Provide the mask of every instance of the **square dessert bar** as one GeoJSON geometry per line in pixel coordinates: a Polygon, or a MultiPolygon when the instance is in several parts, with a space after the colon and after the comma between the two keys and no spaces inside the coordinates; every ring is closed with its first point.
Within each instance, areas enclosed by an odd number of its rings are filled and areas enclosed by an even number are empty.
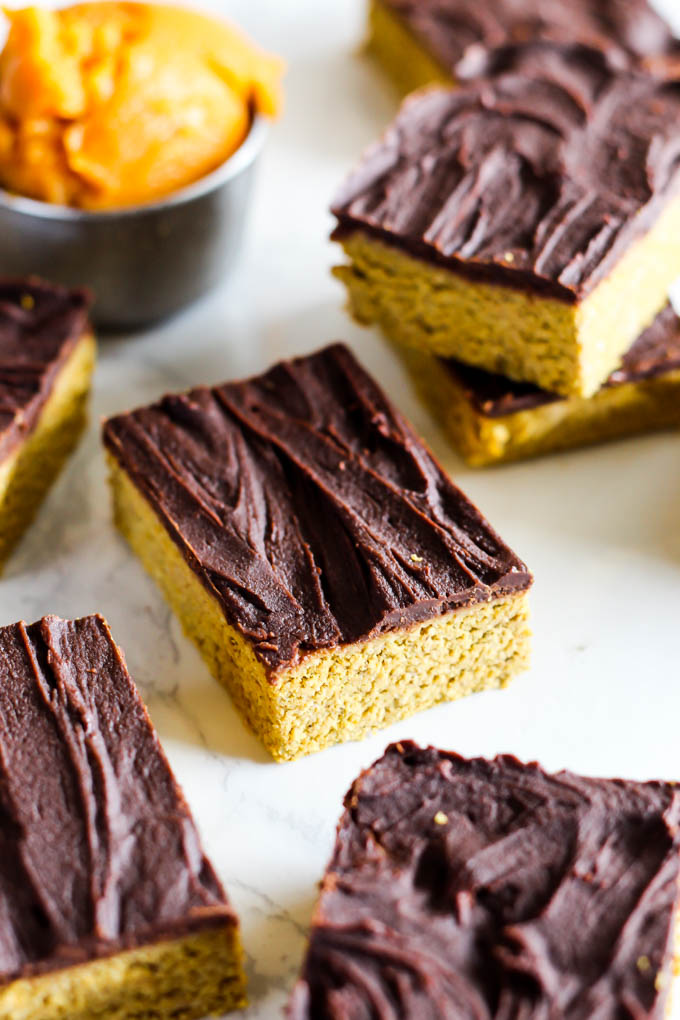
{"type": "Polygon", "coordinates": [[[528,652],[527,597],[532,575],[448,477],[399,413],[343,345],[332,345],[312,355],[281,363],[256,378],[163,398],[155,405],[115,417],[105,424],[117,525],[158,584],[215,675],[229,690],[238,709],[275,759],[292,759],[340,741],[354,739],[435,704],[486,688],[503,686],[526,665],[528,652]]]}
{"type": "Polygon", "coordinates": [[[76,443],[86,424],[86,408],[95,358],[95,343],[88,317],[89,300],[82,292],[70,290],[34,279],[0,279],[0,568],[33,519],[44,497],[76,443]]]}
{"type": "Polygon", "coordinates": [[[541,39],[570,43],[578,42],[595,46],[605,51],[621,64],[640,65],[664,74],[680,63],[680,43],[669,26],[646,0],[523,0],[519,3],[515,0],[371,0],[369,48],[404,93],[433,82],[460,82],[489,73],[494,51],[499,47],[541,39]]]}
{"type": "Polygon", "coordinates": [[[399,352],[423,401],[434,413],[464,459],[470,466],[483,466],[526,458],[655,430],[680,426],[680,320],[670,304],[625,354],[620,366],[593,397],[559,397],[528,383],[519,383],[451,359],[443,359],[411,348],[399,347],[399,352]]]}
{"type": "Polygon", "coordinates": [[[676,949],[680,864],[680,792],[674,783],[589,779],[567,772],[551,775],[511,757],[466,760],[451,753],[404,743],[389,747],[384,757],[361,775],[346,797],[333,854],[314,915],[307,956],[289,1008],[289,1020],[344,1020],[351,1017],[438,1018],[601,1020],[660,1020],[666,1014],[676,949]]]}
{"type": "Polygon", "coordinates": [[[663,308],[671,285],[680,273],[680,82],[661,81],[651,75],[616,70],[603,53],[584,47],[539,43],[497,52],[494,78],[458,90],[433,88],[406,100],[397,118],[380,141],[367,151],[332,207],[338,221],[334,237],[342,243],[350,263],[335,270],[349,290],[352,312],[361,323],[377,323],[396,342],[474,365],[562,395],[592,396],[617,366],[623,354],[663,308]]]}
{"type": "Polygon", "coordinates": [[[210,863],[206,860],[188,807],[176,783],[141,700],[105,621],[99,615],[68,622],[50,615],[29,626],[21,622],[0,629],[0,844],[0,1020],[187,1020],[221,1013],[245,1002],[237,921],[210,863]]]}

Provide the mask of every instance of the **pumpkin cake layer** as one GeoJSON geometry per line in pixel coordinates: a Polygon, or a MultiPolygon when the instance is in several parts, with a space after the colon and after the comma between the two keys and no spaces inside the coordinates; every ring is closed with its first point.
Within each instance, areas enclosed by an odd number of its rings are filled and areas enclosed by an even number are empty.
{"type": "Polygon", "coordinates": [[[372,0],[370,10],[370,31],[369,48],[404,93],[433,82],[460,82],[492,72],[494,51],[503,46],[541,39],[565,43],[581,42],[603,50],[621,65],[641,65],[662,74],[680,66],[680,43],[669,26],[646,0],[531,0],[403,0],[372,0]]]}
{"type": "Polygon", "coordinates": [[[392,340],[441,356],[450,357],[562,395],[592,396],[617,366],[623,354],[665,306],[669,288],[680,272],[680,82],[663,82],[651,75],[617,70],[603,53],[584,47],[541,43],[505,50],[498,58],[498,73],[493,79],[456,90],[433,88],[406,100],[390,129],[366,153],[332,205],[338,223],[334,236],[346,250],[350,263],[335,270],[349,290],[351,310],[360,322],[379,324],[392,340]]]}
{"type": "Polygon", "coordinates": [[[669,304],[625,355],[620,366],[609,378],[606,384],[591,398],[563,398],[539,389],[531,384],[522,384],[451,359],[443,359],[404,347],[397,348],[424,402],[434,413],[462,456],[470,466],[483,466],[522,459],[646,432],[680,426],[680,319],[669,304]]]}
{"type": "Polygon", "coordinates": [[[95,342],[88,319],[88,299],[82,292],[72,291],[36,280],[4,280],[0,281],[0,567],[33,519],[43,499],[75,445],[86,424],[86,410],[95,356],[95,342]]]}
{"type": "Polygon", "coordinates": [[[528,645],[526,593],[532,581],[527,569],[450,480],[411,429],[345,347],[335,344],[313,355],[278,364],[257,378],[163,398],[158,404],[108,420],[103,438],[109,453],[116,522],[169,601],[216,676],[228,688],[240,712],[276,759],[291,759],[340,741],[354,739],[434,704],[485,688],[503,686],[527,663],[528,645]]]}
{"type": "Polygon", "coordinates": [[[552,775],[509,756],[472,760],[407,742],[390,746],[383,758],[363,773],[350,789],[312,924],[308,953],[288,1011],[289,1020],[344,1020],[349,1017],[444,1018],[603,1020],[631,1017],[659,1020],[666,1015],[673,970],[679,900],[680,852],[680,794],[675,783],[588,779],[565,771],[552,775]]]}
{"type": "Polygon", "coordinates": [[[0,783],[3,821],[0,860],[0,1020],[185,1020],[219,1014],[245,1002],[237,921],[211,865],[204,856],[190,812],[172,774],[145,709],[105,621],[99,615],[68,622],[49,615],[31,626],[19,623],[0,629],[0,783]]]}

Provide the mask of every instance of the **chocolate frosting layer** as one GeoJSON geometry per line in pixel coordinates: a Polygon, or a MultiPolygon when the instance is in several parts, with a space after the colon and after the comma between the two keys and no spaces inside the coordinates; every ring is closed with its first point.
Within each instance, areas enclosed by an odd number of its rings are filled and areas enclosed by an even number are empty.
{"type": "Polygon", "coordinates": [[[519,44],[540,38],[565,43],[577,42],[598,47],[617,59],[656,65],[668,58],[675,59],[680,55],[680,44],[670,27],[646,0],[482,0],[378,0],[398,16],[454,79],[468,78],[473,74],[488,73],[488,63],[493,49],[511,44],[519,44]]]}
{"type": "Polygon", "coordinates": [[[84,291],[70,290],[32,278],[28,279],[0,279],[0,460],[8,456],[32,430],[48,397],[57,374],[79,339],[90,330],[88,319],[89,297],[84,291]]]}
{"type": "Polygon", "coordinates": [[[174,779],[147,714],[105,621],[97,615],[72,622],[48,616],[31,626],[22,623],[0,628],[0,982],[72,966],[125,949],[235,920],[221,886],[203,852],[188,808],[174,779]]]}
{"type": "Polygon", "coordinates": [[[468,1020],[638,1020],[663,1017],[666,995],[658,976],[670,979],[680,868],[680,794],[674,784],[588,779],[564,771],[553,776],[511,757],[466,760],[455,755],[406,743],[391,746],[382,759],[359,777],[347,795],[333,855],[314,918],[307,958],[288,1013],[291,1020],[334,1018],[358,1020],[448,1020],[459,1017],[468,1020]]]}
{"type": "Polygon", "coordinates": [[[390,402],[344,346],[335,344],[315,354],[277,365],[257,378],[163,398],[159,403],[109,420],[104,427],[104,443],[144,495],[208,591],[219,600],[228,623],[246,637],[273,681],[277,672],[296,663],[303,655],[364,639],[531,585],[526,568],[448,477],[390,402]]]}
{"type": "Polygon", "coordinates": [[[498,52],[496,77],[455,90],[432,88],[408,98],[382,139],[368,150],[332,205],[338,222],[335,238],[359,230],[469,277],[547,293],[570,303],[582,299],[608,274],[628,247],[651,227],[680,189],[680,81],[662,81],[646,74],[616,70],[604,54],[585,47],[538,43],[498,52]]]}
{"type": "MultiPolygon", "coordinates": [[[[487,372],[452,359],[440,359],[443,368],[455,378],[478,413],[490,418],[497,418],[559,401],[564,398],[541,389],[532,384],[516,382],[504,376],[487,372]]],[[[659,377],[680,369],[680,319],[669,303],[648,329],[641,335],[624,356],[620,367],[612,373],[603,388],[607,388],[659,377]]]]}

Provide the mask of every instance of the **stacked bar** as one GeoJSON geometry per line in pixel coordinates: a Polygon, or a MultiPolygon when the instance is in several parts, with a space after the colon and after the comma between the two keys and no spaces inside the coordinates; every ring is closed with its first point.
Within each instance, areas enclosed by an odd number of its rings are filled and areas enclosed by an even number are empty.
{"type": "Polygon", "coordinates": [[[503,687],[526,665],[528,654],[527,595],[532,579],[525,566],[448,477],[410,427],[344,346],[335,344],[312,355],[277,365],[257,378],[166,397],[157,404],[113,418],[104,425],[117,524],[160,587],[217,678],[226,686],[246,721],[276,759],[292,759],[340,741],[353,740],[431,706],[482,689],[503,687]]]}
{"type": "Polygon", "coordinates": [[[363,773],[348,792],[334,850],[313,920],[308,953],[288,1011],[289,1020],[343,1020],[362,1017],[419,1018],[559,1018],[575,1020],[633,1017],[660,1020],[667,1015],[677,961],[680,861],[680,794],[675,783],[590,779],[566,771],[553,775],[511,757],[466,760],[454,754],[405,742],[389,747],[384,757],[363,773]]]}
{"type": "Polygon", "coordinates": [[[529,383],[519,383],[453,359],[428,357],[404,347],[399,347],[399,352],[425,405],[429,407],[467,464],[477,467],[522,460],[561,450],[585,446],[636,434],[680,426],[680,319],[669,304],[624,356],[620,366],[593,397],[561,397],[547,392],[529,383]]]}
{"type": "Polygon", "coordinates": [[[237,919],[202,848],[190,811],[175,781],[143,705],[105,621],[97,615],[70,622],[50,616],[28,626],[22,622],[0,629],[0,783],[2,819],[0,842],[0,1020],[185,1020],[219,1014],[245,1003],[245,987],[237,919]]]}
{"type": "Polygon", "coordinates": [[[680,66],[680,43],[669,26],[646,0],[528,0],[399,0],[371,0],[369,48],[403,93],[434,82],[458,83],[487,74],[496,48],[539,39],[565,43],[578,42],[604,50],[619,66],[640,66],[666,76],[680,66]]]}
{"type": "MultiPolygon", "coordinates": [[[[560,398],[597,401],[584,415],[595,420],[593,439],[668,424],[668,410],[641,414],[634,399],[629,417],[617,410],[615,426],[602,421],[622,394],[612,397],[612,374],[626,372],[626,359],[637,362],[639,346],[647,352],[651,327],[656,363],[633,373],[634,381],[665,375],[674,357],[675,323],[667,306],[669,289],[680,273],[680,83],[616,67],[608,55],[591,47],[540,42],[499,49],[489,56],[493,77],[456,90],[435,87],[407,99],[381,140],[366,152],[332,206],[338,223],[333,237],[341,243],[350,261],[334,271],[348,288],[352,313],[362,323],[378,323],[391,341],[408,353],[408,361],[418,379],[440,373],[455,400],[457,370],[433,361],[443,357],[506,379],[494,388],[532,386],[544,407],[560,398]]],[[[577,427],[564,439],[556,429],[537,424],[538,439],[514,443],[510,457],[552,448],[551,434],[558,447],[582,442],[577,427]]],[[[496,455],[484,439],[483,460],[505,459],[507,442],[496,455]]],[[[450,416],[466,417],[465,401],[457,402],[450,416]]]]}

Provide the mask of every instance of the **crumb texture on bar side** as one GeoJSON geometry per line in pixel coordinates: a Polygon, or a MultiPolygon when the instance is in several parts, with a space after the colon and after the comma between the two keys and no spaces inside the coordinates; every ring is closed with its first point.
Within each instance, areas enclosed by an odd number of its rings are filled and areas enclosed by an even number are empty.
{"type": "MultiPolygon", "coordinates": [[[[440,359],[440,366],[451,373],[460,384],[469,400],[477,412],[490,418],[497,418],[546,405],[561,400],[560,396],[543,390],[531,383],[518,382],[452,359],[440,359]]],[[[610,376],[605,384],[606,388],[658,378],[680,369],[680,319],[670,302],[626,353],[619,367],[610,376]]]]}
{"type": "Polygon", "coordinates": [[[71,290],[34,279],[0,279],[0,461],[7,457],[23,440],[35,425],[46,402],[56,376],[76,344],[89,329],[88,315],[89,299],[84,292],[71,290]]]}
{"type": "Polygon", "coordinates": [[[384,757],[361,775],[348,793],[334,851],[314,917],[307,958],[289,1008],[290,1020],[375,1016],[397,1018],[470,1017],[478,1020],[561,1017],[578,1020],[663,1017],[673,954],[680,868],[680,794],[674,784],[590,779],[566,772],[551,775],[508,756],[470,760],[407,742],[389,747],[384,757]]]}
{"type": "Polygon", "coordinates": [[[96,346],[88,318],[89,299],[86,293],[30,279],[0,279],[0,567],[31,523],[44,497],[76,444],[87,422],[87,403],[96,353],[96,346]]]}
{"type": "Polygon", "coordinates": [[[113,418],[105,425],[104,440],[109,451],[152,506],[187,561],[222,608],[227,622],[245,637],[270,676],[294,664],[307,653],[331,649],[434,618],[446,612],[527,589],[532,579],[523,565],[446,475],[412,430],[346,348],[338,343],[310,356],[279,364],[257,378],[165,397],[155,405],[113,418]]]}
{"type": "Polygon", "coordinates": [[[658,59],[680,57],[680,41],[674,37],[670,27],[646,0],[542,0],[425,0],[374,0],[400,18],[426,48],[456,80],[487,71],[491,51],[505,45],[539,38],[562,42],[580,42],[597,46],[620,58],[654,65],[658,59]]]}
{"type": "Polygon", "coordinates": [[[393,124],[366,153],[337,196],[332,209],[338,220],[337,238],[360,230],[427,260],[433,260],[474,279],[532,290],[572,303],[582,300],[606,277],[623,253],[657,221],[680,184],[680,81],[662,81],[650,75],[619,70],[604,54],[586,47],[537,43],[503,49],[494,55],[494,78],[456,90],[432,88],[407,100],[393,124]]]}
{"type": "Polygon", "coordinates": [[[29,626],[20,623],[0,629],[0,764],[2,825],[0,863],[0,980],[2,984],[70,968],[129,950],[237,924],[212,865],[204,857],[194,823],[121,656],[102,617],[92,616],[69,622],[51,616],[29,626]]]}

